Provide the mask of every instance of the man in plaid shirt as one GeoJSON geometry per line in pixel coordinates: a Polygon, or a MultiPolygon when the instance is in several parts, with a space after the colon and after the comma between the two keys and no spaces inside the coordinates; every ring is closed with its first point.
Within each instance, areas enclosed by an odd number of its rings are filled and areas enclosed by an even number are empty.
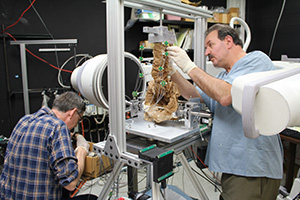
{"type": "Polygon", "coordinates": [[[63,187],[72,192],[79,181],[84,169],[85,159],[87,155],[89,146],[88,142],[80,135],[76,135],[77,143],[77,148],[74,150],[72,146],[70,130],[74,128],[81,119],[85,108],[84,100],[77,94],[73,92],[65,92],[57,97],[53,103],[52,109],[47,107],[43,107],[35,113],[22,117],[15,127],[11,135],[7,146],[4,167],[0,179],[0,199],[49,199],[61,199],[63,187]]]}

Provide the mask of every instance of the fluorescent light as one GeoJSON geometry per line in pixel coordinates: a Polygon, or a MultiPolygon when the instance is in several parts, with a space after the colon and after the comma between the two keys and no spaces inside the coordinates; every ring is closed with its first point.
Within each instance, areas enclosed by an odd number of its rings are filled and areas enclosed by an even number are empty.
{"type": "Polygon", "coordinates": [[[39,48],[39,52],[57,52],[70,51],[70,48],[39,48]]]}

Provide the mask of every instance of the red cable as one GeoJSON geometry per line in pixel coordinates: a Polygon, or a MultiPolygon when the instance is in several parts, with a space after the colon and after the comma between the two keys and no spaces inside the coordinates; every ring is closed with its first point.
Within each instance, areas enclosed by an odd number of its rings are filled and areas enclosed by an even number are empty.
{"type": "Polygon", "coordinates": [[[82,180],[84,181],[81,181],[76,189],[70,197],[72,198],[73,197],[78,193],[79,189],[81,189],[86,182],[86,180],[82,180]]]}
{"type": "MultiPolygon", "coordinates": [[[[45,60],[32,53],[31,51],[26,48],[25,48],[27,52],[31,54],[31,55],[45,63],[58,70],[60,70],[65,72],[72,73],[73,71],[62,69],[59,68],[51,64],[45,60]]],[[[14,41],[17,41],[10,33],[6,32],[4,33],[11,37],[14,41]]]]}
{"type": "Polygon", "coordinates": [[[193,150],[190,145],[190,148],[191,150],[198,159],[208,170],[213,176],[213,177],[219,181],[221,184],[221,181],[212,173],[204,163],[193,150]]]}
{"type": "Polygon", "coordinates": [[[17,41],[12,35],[7,32],[4,33],[11,37],[14,41],[17,41]]]}
{"type": "Polygon", "coordinates": [[[81,121],[82,133],[83,137],[85,137],[84,130],[83,120],[81,121]]]}
{"type": "Polygon", "coordinates": [[[34,54],[26,48],[27,49],[25,50],[33,56],[45,63],[58,70],[60,70],[66,72],[72,73],[72,71],[63,69],[61,69],[51,64],[45,60],[41,58],[34,54]]]}
{"type": "MultiPolygon", "coordinates": [[[[16,25],[27,11],[30,9],[36,0],[33,0],[29,7],[25,10],[23,12],[17,21],[13,24],[5,28],[1,33],[1,34],[4,33],[8,35],[15,41],[16,41],[16,40],[12,35],[7,32],[6,32],[4,32],[8,29],[16,25]]],[[[63,69],[61,69],[51,64],[45,60],[41,58],[34,54],[26,48],[26,51],[32,55],[33,56],[45,63],[58,70],[64,71],[65,72],[72,73],[72,71],[63,69]]]]}
{"type": "MultiPolygon", "coordinates": [[[[83,120],[81,120],[82,133],[83,137],[85,137],[84,130],[83,120]]],[[[80,97],[81,95],[80,91],[79,93],[78,93],[80,97]]]]}
{"type": "Polygon", "coordinates": [[[13,24],[5,28],[1,33],[2,34],[3,33],[8,29],[16,25],[27,11],[30,9],[36,0],[33,0],[29,7],[24,11],[23,12],[17,21],[13,24]]]}

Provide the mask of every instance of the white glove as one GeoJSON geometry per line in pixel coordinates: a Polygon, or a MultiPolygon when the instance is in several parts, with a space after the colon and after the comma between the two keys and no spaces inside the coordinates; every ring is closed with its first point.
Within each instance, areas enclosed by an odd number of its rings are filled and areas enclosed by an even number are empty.
{"type": "Polygon", "coordinates": [[[76,140],[77,141],[76,144],[77,146],[75,150],[75,154],[77,152],[78,148],[82,148],[86,150],[88,154],[89,152],[89,144],[82,135],[78,134],[77,133],[76,140]]]}
{"type": "Polygon", "coordinates": [[[197,67],[194,62],[191,61],[185,50],[184,50],[177,46],[171,46],[166,48],[169,53],[170,57],[177,65],[183,72],[188,74],[190,71],[196,67],[197,67]]]}

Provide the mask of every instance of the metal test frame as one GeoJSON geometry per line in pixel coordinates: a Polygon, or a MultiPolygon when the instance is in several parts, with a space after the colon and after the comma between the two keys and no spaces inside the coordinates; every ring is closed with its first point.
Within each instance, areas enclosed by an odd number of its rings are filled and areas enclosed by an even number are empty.
{"type": "MultiPolygon", "coordinates": [[[[106,1],[107,21],[107,41],[108,69],[109,113],[110,135],[105,144],[101,143],[94,144],[94,150],[97,152],[101,152],[110,158],[116,161],[114,168],[107,182],[103,188],[98,198],[100,200],[106,199],[113,182],[118,176],[124,164],[132,167],[139,168],[143,161],[133,154],[126,151],[126,145],[125,122],[124,116],[125,110],[125,104],[124,100],[125,92],[124,57],[124,6],[136,8],[141,8],[167,14],[179,16],[186,18],[191,18],[195,20],[194,25],[195,34],[194,51],[194,61],[196,65],[205,67],[204,44],[204,32],[207,28],[207,22],[206,18],[212,17],[212,12],[204,8],[200,8],[166,0],[111,0],[106,1]]],[[[208,199],[203,189],[197,179],[195,179],[193,175],[188,173],[191,180],[194,184],[201,199],[208,199]]],[[[159,184],[152,182],[152,200],[160,200],[160,192],[159,184]]],[[[187,161],[182,152],[179,156],[183,164],[184,165],[188,165],[187,161]]],[[[189,138],[185,142],[189,141],[190,142],[195,140],[198,138],[189,138]]],[[[182,144],[180,144],[177,151],[182,151],[182,144]]]]}

